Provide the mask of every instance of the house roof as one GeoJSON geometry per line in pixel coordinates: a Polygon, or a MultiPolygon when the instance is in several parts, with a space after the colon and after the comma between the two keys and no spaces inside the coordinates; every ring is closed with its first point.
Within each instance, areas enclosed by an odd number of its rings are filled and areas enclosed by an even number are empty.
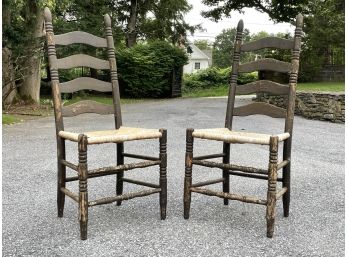
{"type": "Polygon", "coordinates": [[[196,46],[192,43],[190,41],[189,46],[191,47],[192,53],[190,55],[190,59],[199,59],[210,60],[211,58],[196,46]]]}

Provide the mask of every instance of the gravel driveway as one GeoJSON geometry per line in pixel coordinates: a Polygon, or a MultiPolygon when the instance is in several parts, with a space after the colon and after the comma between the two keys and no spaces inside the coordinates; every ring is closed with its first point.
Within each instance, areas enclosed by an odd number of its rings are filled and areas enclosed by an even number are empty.
{"type": "MultiPolygon", "coordinates": [[[[223,199],[193,194],[190,220],[183,220],[183,199],[185,128],[190,127],[197,128],[220,127],[224,125],[226,98],[199,98],[195,99],[176,99],[123,105],[123,125],[151,128],[168,128],[168,201],[167,218],[164,222],[159,219],[159,202],[157,194],[124,202],[119,208],[114,204],[97,206],[89,209],[88,239],[84,241],[79,240],[79,227],[77,219],[77,204],[67,198],[63,218],[57,218],[56,205],[56,152],[54,118],[49,117],[3,127],[2,215],[3,256],[207,256],[344,256],[344,125],[311,120],[295,117],[292,162],[292,195],[289,218],[283,218],[281,200],[277,205],[276,226],[273,240],[266,237],[265,207],[257,205],[231,201],[229,206],[223,206],[223,199]]],[[[283,131],[283,120],[258,115],[243,118],[235,117],[233,129],[270,133],[283,131]]],[[[267,167],[268,149],[264,146],[242,145],[232,145],[231,161],[262,167],[267,167]]],[[[65,124],[67,130],[77,131],[114,128],[112,116],[85,114],[73,119],[67,118],[65,124]]],[[[265,198],[267,182],[231,176],[231,192],[244,193],[265,198]]],[[[90,168],[116,164],[115,145],[110,145],[90,146],[89,151],[90,168]]],[[[115,176],[92,179],[89,183],[89,199],[115,195],[115,176]]],[[[125,152],[158,155],[158,140],[125,143],[125,152]]],[[[195,140],[194,154],[205,154],[222,152],[222,143],[195,140]]],[[[153,182],[158,181],[158,166],[147,169],[128,171],[125,176],[153,182]]],[[[193,166],[193,181],[221,177],[221,170],[193,166]]],[[[68,143],[67,154],[74,163],[77,159],[77,144],[68,143]]],[[[126,183],[124,192],[140,187],[126,183]]],[[[246,103],[249,99],[238,99],[237,104],[246,103]]],[[[69,187],[77,192],[77,182],[69,187]]],[[[221,185],[213,185],[212,189],[220,189],[221,185]]]]}

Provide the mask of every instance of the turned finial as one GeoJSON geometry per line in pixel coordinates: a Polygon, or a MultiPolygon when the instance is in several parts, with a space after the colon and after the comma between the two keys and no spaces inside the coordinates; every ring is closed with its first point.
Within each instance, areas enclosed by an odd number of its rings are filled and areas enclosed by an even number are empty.
{"type": "Polygon", "coordinates": [[[302,14],[298,14],[296,17],[296,27],[298,27],[302,28],[303,26],[303,15],[302,14]]]}
{"type": "Polygon", "coordinates": [[[44,10],[44,17],[46,21],[52,21],[52,16],[51,12],[48,7],[45,7],[44,10]]]}
{"type": "Polygon", "coordinates": [[[111,19],[109,15],[107,14],[104,15],[104,20],[105,24],[107,27],[111,27],[111,19]]]}
{"type": "Polygon", "coordinates": [[[244,25],[244,23],[242,19],[240,20],[239,21],[237,27],[237,31],[239,32],[243,31],[244,25]]]}

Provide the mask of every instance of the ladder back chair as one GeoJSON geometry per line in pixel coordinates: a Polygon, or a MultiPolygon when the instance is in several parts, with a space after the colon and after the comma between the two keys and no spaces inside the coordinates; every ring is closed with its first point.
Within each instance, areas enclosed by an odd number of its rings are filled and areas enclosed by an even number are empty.
{"type": "Polygon", "coordinates": [[[123,200],[159,193],[160,203],[160,216],[163,221],[166,217],[167,191],[166,169],[167,157],[166,151],[167,133],[166,129],[150,129],[127,127],[122,125],[118,79],[110,15],[104,15],[105,29],[105,38],[101,38],[85,32],[76,31],[54,36],[52,22],[52,16],[50,10],[46,7],[44,11],[45,25],[54,107],[56,129],[58,172],[57,195],[58,217],[62,217],[64,208],[65,196],[72,198],[79,206],[78,216],[80,225],[80,236],[83,240],[87,239],[88,207],[116,202],[119,206],[123,200]],[[114,114],[115,126],[114,130],[74,133],[64,130],[63,118],[76,116],[83,113],[114,114]],[[115,143],[117,150],[117,165],[90,170],[87,164],[87,149],[90,144],[115,143]],[[116,196],[89,201],[87,187],[87,181],[92,178],[117,174],[116,183],[116,196]],[[85,89],[106,92],[112,92],[113,98],[113,105],[106,105],[87,100],[67,106],[62,106],[61,93],[69,93],[85,89]],[[87,67],[98,69],[110,70],[111,82],[105,82],[87,77],[82,77],[60,84],[58,72],[59,69],[68,69],[76,67],[87,67]],[[88,55],[80,54],[58,59],[56,55],[56,45],[65,46],[77,43],[85,44],[100,48],[105,48],[109,60],[102,60],[88,55]],[[160,147],[158,157],[139,155],[124,152],[124,141],[158,139],[160,147]],[[131,179],[124,177],[124,171],[139,168],[159,165],[159,185],[131,179]],[[76,142],[78,146],[78,165],[66,161],[65,145],[66,140],[76,142]],[[123,193],[123,182],[149,187],[151,189],[128,193],[123,193]],[[66,188],[66,182],[79,181],[78,195],[66,188]],[[124,164],[124,157],[139,159],[144,161],[134,163],[124,164]],[[70,177],[66,177],[66,167],[76,171],[78,175],[70,177]]]}
{"type": "Polygon", "coordinates": [[[273,37],[264,38],[253,42],[242,44],[243,20],[239,20],[234,46],[232,69],[225,124],[225,128],[201,129],[195,130],[191,128],[187,129],[186,136],[185,172],[184,189],[184,218],[189,219],[192,192],[210,196],[216,196],[224,199],[224,204],[228,205],[228,200],[235,200],[250,203],[266,205],[267,237],[273,238],[276,201],[282,197],[283,202],[284,216],[288,217],[289,213],[290,193],[290,181],[291,147],[296,91],[303,22],[303,18],[300,13],[296,18],[296,28],[293,40],[284,39],[273,37]],[[261,114],[276,118],[285,118],[285,128],[283,133],[271,135],[232,130],[232,124],[233,116],[250,116],[248,115],[261,114]],[[268,169],[263,169],[238,165],[230,163],[230,144],[253,144],[269,146],[269,158],[268,169]],[[268,187],[266,200],[251,196],[230,193],[230,175],[268,180],[268,187]],[[264,92],[277,95],[288,95],[287,110],[270,104],[257,102],[238,107],[234,107],[236,94],[246,94],[264,92]],[[291,64],[271,58],[267,58],[246,63],[240,64],[240,53],[254,51],[265,48],[292,49],[291,64]],[[285,73],[289,73],[289,85],[284,85],[268,80],[260,80],[243,85],[237,85],[238,73],[257,71],[267,70],[285,73]],[[193,157],[193,143],[195,138],[200,139],[223,141],[223,153],[215,154],[193,157]],[[222,169],[222,178],[192,184],[192,164],[208,167],[222,169]],[[222,182],[222,192],[215,191],[201,187],[222,182]],[[283,160],[278,162],[278,146],[279,142],[283,142],[283,160]],[[206,160],[221,157],[223,162],[221,163],[206,160]],[[282,182],[282,188],[277,192],[277,182],[282,182]],[[278,172],[282,169],[282,178],[278,177],[278,172]]]}

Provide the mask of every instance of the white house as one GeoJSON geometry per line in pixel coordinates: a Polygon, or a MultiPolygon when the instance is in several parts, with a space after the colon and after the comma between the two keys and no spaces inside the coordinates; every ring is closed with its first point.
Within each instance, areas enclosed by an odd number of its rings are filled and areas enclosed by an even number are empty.
{"type": "Polygon", "coordinates": [[[189,59],[189,63],[184,66],[183,72],[186,73],[193,73],[199,70],[202,70],[208,68],[211,64],[211,56],[209,56],[192,43],[189,43],[188,50],[189,59]]]}

